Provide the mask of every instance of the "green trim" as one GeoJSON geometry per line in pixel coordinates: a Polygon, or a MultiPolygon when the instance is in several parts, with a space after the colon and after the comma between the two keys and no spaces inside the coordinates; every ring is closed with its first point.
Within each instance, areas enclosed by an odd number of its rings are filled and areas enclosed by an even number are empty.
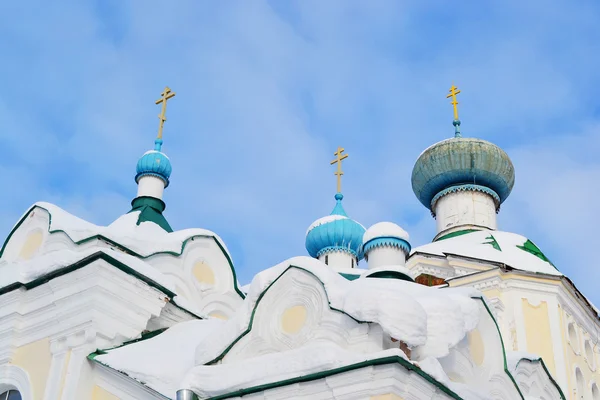
{"type": "Polygon", "coordinates": [[[498,242],[496,240],[493,235],[489,235],[491,236],[484,238],[487,240],[489,240],[489,242],[484,242],[481,244],[488,244],[492,246],[495,249],[499,251],[502,251],[500,246],[498,242]]]}
{"type": "Polygon", "coordinates": [[[26,283],[17,282],[4,287],[0,288],[0,295],[17,289],[23,287],[29,290],[41,285],[55,278],[69,273],[88,265],[97,260],[102,260],[122,271],[137,278],[162,292],[171,300],[177,294],[128,266],[102,251],[98,251],[74,263],[55,270],[30,282],[26,283]]]}
{"type": "Polygon", "coordinates": [[[32,289],[60,276],[67,274],[83,267],[97,260],[103,260],[124,272],[135,277],[164,293],[169,299],[171,304],[198,319],[204,319],[202,317],[176,303],[176,294],[157,282],[147,277],[134,269],[119,261],[103,251],[100,250],[72,264],[59,268],[28,283],[15,282],[4,287],[0,288],[0,295],[4,294],[23,287],[27,290],[32,289]]]}
{"type": "Polygon", "coordinates": [[[168,222],[162,213],[166,207],[165,203],[161,200],[156,198],[144,196],[140,196],[132,200],[131,204],[132,208],[128,213],[139,211],[140,213],[136,224],[139,225],[143,222],[153,222],[169,233],[173,232],[173,230],[168,222]]]}
{"type": "Polygon", "coordinates": [[[433,242],[435,242],[455,237],[460,236],[474,232],[478,232],[482,230],[474,229],[464,229],[466,230],[462,230],[449,233],[438,238],[433,242]]]}
{"type": "Polygon", "coordinates": [[[371,274],[369,274],[365,275],[365,278],[378,278],[397,279],[412,282],[414,282],[414,279],[413,279],[409,276],[401,272],[392,270],[380,270],[382,271],[377,271],[371,274]]]}
{"type": "Polygon", "coordinates": [[[110,348],[102,349],[98,349],[94,352],[91,353],[86,357],[94,362],[97,356],[108,354],[108,352],[128,345],[147,340],[157,336],[167,330],[169,328],[163,328],[150,332],[142,333],[141,337],[124,342],[120,345],[115,346],[110,348]]]}
{"type": "Polygon", "coordinates": [[[339,275],[340,275],[346,279],[350,281],[352,281],[357,279],[361,276],[360,275],[352,274],[343,273],[339,273],[339,275]]]}
{"type": "Polygon", "coordinates": [[[48,230],[49,234],[60,233],[64,233],[74,244],[79,245],[86,243],[93,240],[102,240],[121,250],[130,255],[134,256],[143,260],[156,255],[163,254],[171,255],[177,257],[181,256],[188,242],[192,241],[196,238],[212,238],[221,250],[227,260],[233,275],[233,279],[234,289],[243,300],[245,297],[244,293],[239,289],[237,281],[237,276],[231,259],[228,253],[220,242],[214,235],[194,235],[189,237],[182,242],[181,250],[179,252],[165,251],[159,251],[143,256],[136,252],[104,236],[99,234],[88,237],[78,241],[74,241],[68,233],[63,230],[51,230],[52,216],[51,212],[47,209],[39,205],[33,205],[10,232],[0,250],[0,258],[3,256],[5,249],[13,234],[21,225],[32,211],[36,208],[42,209],[47,212],[49,217],[48,230]]]}
{"type": "Polygon", "coordinates": [[[505,347],[503,341],[501,332],[498,324],[487,304],[483,297],[471,297],[480,300],[483,304],[488,313],[495,325],[497,329],[499,339],[502,347],[502,351],[504,362],[504,370],[511,380],[512,381],[522,400],[525,400],[523,395],[516,381],[508,369],[505,347]]]}
{"type": "Polygon", "coordinates": [[[251,331],[256,311],[263,297],[275,283],[291,269],[299,269],[311,275],[321,283],[323,287],[328,303],[330,309],[342,313],[358,323],[367,323],[371,321],[360,321],[343,311],[331,306],[327,292],[323,283],[317,276],[310,271],[304,268],[292,265],[290,265],[275,279],[264,289],[258,297],[253,308],[247,328],[227,347],[217,357],[212,360],[207,362],[205,365],[211,365],[221,361],[230,350],[245,336],[251,331]]]}
{"type": "Polygon", "coordinates": [[[549,378],[553,384],[557,389],[558,390],[561,397],[561,400],[566,400],[566,398],[563,392],[558,384],[552,376],[552,375],[547,368],[542,358],[541,357],[536,359],[531,359],[527,357],[524,357],[519,360],[515,366],[515,368],[518,366],[521,361],[526,360],[532,362],[532,363],[537,362],[541,362],[543,368],[549,378]]]}
{"type": "Polygon", "coordinates": [[[283,386],[315,380],[346,372],[371,366],[395,364],[399,364],[409,370],[414,372],[427,381],[433,384],[441,391],[456,400],[463,400],[460,396],[415,365],[401,357],[397,356],[390,356],[366,361],[337,368],[330,370],[314,373],[277,382],[260,385],[235,391],[230,393],[209,398],[208,400],[221,400],[235,397],[239,397],[283,386]]]}
{"type": "Polygon", "coordinates": [[[556,267],[544,254],[530,239],[527,239],[525,243],[522,245],[517,245],[516,247],[533,255],[548,263],[552,266],[558,271],[556,267]]]}

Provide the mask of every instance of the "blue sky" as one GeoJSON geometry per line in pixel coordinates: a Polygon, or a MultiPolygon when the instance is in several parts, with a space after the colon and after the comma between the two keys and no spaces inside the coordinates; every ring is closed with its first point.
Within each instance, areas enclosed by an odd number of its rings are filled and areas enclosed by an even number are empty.
{"type": "Polygon", "coordinates": [[[592,1],[504,1],[500,2],[396,1],[188,1],[168,2],[107,0],[58,2],[5,1],[0,4],[0,136],[4,149],[0,169],[6,187],[0,214],[0,231],[7,233],[23,212],[36,200],[49,201],[96,224],[108,224],[126,211],[137,190],[133,180],[137,159],[154,144],[159,108],[153,104],[166,84],[178,94],[169,104],[164,150],[173,162],[172,184],[165,192],[166,216],[176,230],[196,226],[213,230],[226,241],[243,284],[257,272],[294,255],[305,254],[303,235],[312,221],[332,211],[335,188],[334,168],[328,165],[338,145],[348,152],[343,185],[345,210],[365,226],[391,219],[410,232],[413,246],[429,242],[435,233],[435,222],[413,195],[409,179],[414,162],[424,148],[453,134],[452,109],[444,95],[453,82],[462,90],[459,100],[463,134],[493,141],[508,153],[516,166],[516,186],[499,214],[499,228],[529,236],[596,304],[600,304],[596,289],[600,271],[597,265],[600,181],[600,5],[592,1]]]}

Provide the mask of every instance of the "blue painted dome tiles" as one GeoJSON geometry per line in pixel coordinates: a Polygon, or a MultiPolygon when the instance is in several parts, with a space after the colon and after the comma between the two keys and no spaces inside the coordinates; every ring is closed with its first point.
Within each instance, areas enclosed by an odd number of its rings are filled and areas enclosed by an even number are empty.
{"type": "MultiPolygon", "coordinates": [[[[154,176],[162,179],[165,183],[165,187],[167,187],[169,183],[169,178],[172,171],[172,167],[169,158],[164,153],[160,151],[162,140],[159,141],[161,142],[156,144],[155,150],[151,150],[145,153],[138,161],[136,169],[136,175],[135,179],[137,183],[142,176],[154,176]]],[[[160,140],[158,138],[156,142],[160,140]]]]}
{"type": "Polygon", "coordinates": [[[455,186],[470,184],[486,187],[498,195],[501,204],[508,197],[514,185],[515,175],[514,167],[508,155],[500,148],[492,143],[480,139],[463,137],[448,139],[435,144],[424,151],[419,157],[413,169],[412,176],[412,186],[415,194],[422,204],[431,209],[432,201],[437,194],[446,189],[455,186]]]}
{"type": "Polygon", "coordinates": [[[312,257],[317,258],[321,255],[328,252],[339,251],[344,251],[350,253],[359,260],[363,258],[362,249],[362,238],[365,232],[365,228],[359,223],[349,218],[345,212],[341,203],[343,197],[339,192],[336,196],[336,204],[331,215],[321,218],[316,221],[308,228],[306,236],[306,248],[308,252],[312,257]]]}

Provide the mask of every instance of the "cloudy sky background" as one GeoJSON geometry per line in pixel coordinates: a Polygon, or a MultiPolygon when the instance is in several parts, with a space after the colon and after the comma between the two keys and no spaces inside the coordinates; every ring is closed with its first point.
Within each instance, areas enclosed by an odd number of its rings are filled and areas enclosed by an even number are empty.
{"type": "Polygon", "coordinates": [[[334,205],[335,177],[329,163],[337,146],[344,146],[348,154],[343,185],[345,211],[366,226],[382,220],[394,221],[409,231],[414,246],[431,241],[436,223],[411,193],[411,168],[422,149],[453,134],[451,106],[444,96],[453,81],[461,88],[460,107],[463,134],[490,140],[505,149],[516,166],[516,185],[499,216],[500,229],[521,233],[529,237],[600,306],[598,252],[600,157],[600,5],[592,1],[504,1],[500,2],[396,1],[188,1],[166,2],[109,0],[48,2],[14,0],[0,3],[0,135],[3,150],[0,172],[5,184],[0,211],[0,230],[5,236],[19,217],[35,200],[49,201],[96,224],[108,224],[126,211],[137,190],[133,180],[137,159],[154,144],[159,108],[153,104],[166,84],[178,94],[169,104],[164,150],[173,162],[172,184],[165,192],[166,216],[174,228],[203,227],[217,232],[229,246],[242,284],[249,282],[255,273],[293,255],[304,254],[304,232],[313,220],[329,213],[334,205]]]}

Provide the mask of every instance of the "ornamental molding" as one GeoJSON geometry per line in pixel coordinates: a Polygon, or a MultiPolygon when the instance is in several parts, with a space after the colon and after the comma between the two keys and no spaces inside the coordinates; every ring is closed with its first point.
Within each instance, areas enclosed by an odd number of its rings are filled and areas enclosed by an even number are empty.
{"type": "Polygon", "coordinates": [[[88,265],[64,275],[55,278],[35,288],[28,290],[23,288],[0,295],[0,301],[3,305],[0,316],[0,360],[11,359],[14,349],[45,338],[50,339],[51,351],[56,354],[93,343],[97,348],[121,344],[124,340],[136,338],[146,329],[149,321],[153,318],[160,316],[168,300],[162,292],[112,266],[103,260],[97,260],[88,265]],[[9,299],[9,307],[4,307],[5,299],[9,299]]]}
{"type": "Polygon", "coordinates": [[[20,367],[13,365],[2,365],[0,368],[0,394],[8,390],[17,390],[20,392],[22,400],[33,400],[33,392],[30,379],[28,373],[20,367]]]}
{"type": "Polygon", "coordinates": [[[366,254],[374,249],[383,247],[394,248],[401,250],[407,257],[410,252],[411,246],[406,240],[395,237],[377,237],[370,240],[363,245],[362,253],[366,255],[366,254]]]}
{"type": "Polygon", "coordinates": [[[355,251],[348,247],[340,246],[329,246],[322,249],[317,253],[316,258],[318,258],[324,255],[325,255],[338,252],[348,254],[354,258],[358,261],[359,259],[359,254],[355,251]]]}
{"type": "Polygon", "coordinates": [[[494,201],[496,208],[496,213],[500,212],[500,205],[501,203],[500,198],[497,193],[493,190],[487,187],[479,185],[473,184],[465,184],[461,185],[457,185],[446,188],[441,191],[435,195],[431,201],[430,209],[432,217],[436,217],[435,211],[437,203],[441,198],[451,194],[463,192],[478,192],[490,195],[494,201]]]}

